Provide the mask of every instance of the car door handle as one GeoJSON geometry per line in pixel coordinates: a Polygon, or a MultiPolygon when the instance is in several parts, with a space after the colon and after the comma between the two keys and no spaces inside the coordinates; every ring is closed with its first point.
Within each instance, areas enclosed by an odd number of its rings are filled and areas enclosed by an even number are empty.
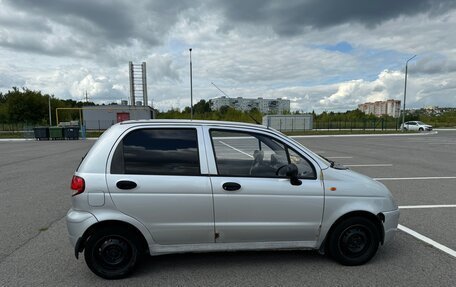
{"type": "Polygon", "coordinates": [[[241,187],[241,185],[237,183],[233,182],[227,182],[223,184],[222,187],[225,191],[235,191],[240,189],[241,187]]]}
{"type": "Polygon", "coordinates": [[[126,180],[121,180],[116,183],[117,188],[125,190],[133,189],[137,187],[137,184],[135,182],[126,180]]]}

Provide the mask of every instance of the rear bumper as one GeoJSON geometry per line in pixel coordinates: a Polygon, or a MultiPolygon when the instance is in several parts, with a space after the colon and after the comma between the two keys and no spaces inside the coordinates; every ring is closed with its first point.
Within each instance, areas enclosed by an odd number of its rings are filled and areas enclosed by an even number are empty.
{"type": "Polygon", "coordinates": [[[70,242],[74,248],[75,247],[79,238],[81,238],[84,233],[89,227],[98,222],[94,215],[88,212],[70,209],[66,215],[67,227],[69,235],[70,242]]]}
{"type": "Polygon", "coordinates": [[[400,213],[399,209],[395,209],[397,210],[386,212],[382,212],[385,217],[384,226],[384,244],[388,243],[388,242],[392,241],[396,233],[399,220],[400,213]]]}

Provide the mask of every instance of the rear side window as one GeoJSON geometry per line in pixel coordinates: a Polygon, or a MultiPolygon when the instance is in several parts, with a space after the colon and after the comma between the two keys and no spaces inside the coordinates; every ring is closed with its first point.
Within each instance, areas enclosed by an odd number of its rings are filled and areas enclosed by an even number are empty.
{"type": "Polygon", "coordinates": [[[143,129],[135,130],[126,135],[116,149],[111,165],[111,174],[131,174],[154,175],[200,175],[200,167],[198,150],[197,135],[196,129],[179,129],[143,129]]]}

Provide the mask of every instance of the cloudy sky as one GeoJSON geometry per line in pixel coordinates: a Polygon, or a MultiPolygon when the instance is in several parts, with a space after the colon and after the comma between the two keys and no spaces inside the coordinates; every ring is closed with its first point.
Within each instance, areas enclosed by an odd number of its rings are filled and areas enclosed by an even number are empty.
{"type": "Polygon", "coordinates": [[[40,90],[60,98],[82,100],[86,90],[90,100],[99,103],[119,102],[129,97],[128,62],[147,62],[149,103],[158,109],[181,108],[190,104],[189,65],[189,48],[192,47],[194,100],[215,98],[223,95],[210,83],[213,82],[231,97],[243,97],[286,98],[292,100],[292,110],[313,111],[343,111],[356,108],[357,104],[369,101],[403,98],[405,61],[416,54],[416,58],[409,63],[407,98],[408,106],[417,108],[429,105],[456,107],[456,0],[433,1],[363,0],[229,0],[107,1],[79,0],[0,0],[0,91],[4,92],[14,86],[40,90]]]}

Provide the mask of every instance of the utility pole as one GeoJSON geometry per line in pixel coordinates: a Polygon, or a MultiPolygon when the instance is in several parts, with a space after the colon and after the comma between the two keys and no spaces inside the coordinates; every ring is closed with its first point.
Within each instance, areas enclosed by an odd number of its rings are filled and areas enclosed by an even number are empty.
{"type": "Polygon", "coordinates": [[[407,80],[408,62],[417,56],[415,54],[414,56],[410,58],[406,61],[405,70],[405,79],[404,90],[403,105],[402,122],[402,130],[405,130],[405,122],[406,102],[406,98],[407,80]]]}
{"type": "Polygon", "coordinates": [[[189,49],[190,55],[190,88],[191,104],[190,102],[191,106],[191,119],[193,119],[193,96],[192,79],[192,60],[191,56],[192,48],[189,49]]]}
{"type": "Polygon", "coordinates": [[[52,96],[48,95],[48,99],[49,115],[49,126],[52,126],[52,122],[51,111],[51,97],[52,96]]]}

